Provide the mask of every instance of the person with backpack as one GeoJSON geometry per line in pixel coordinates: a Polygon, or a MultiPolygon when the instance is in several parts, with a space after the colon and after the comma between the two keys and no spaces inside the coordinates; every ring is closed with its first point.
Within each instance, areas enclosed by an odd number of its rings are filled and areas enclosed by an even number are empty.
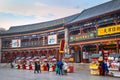
{"type": "Polygon", "coordinates": [[[62,60],[58,60],[57,63],[58,69],[59,67],[58,71],[59,75],[63,75],[63,64],[62,60]]]}

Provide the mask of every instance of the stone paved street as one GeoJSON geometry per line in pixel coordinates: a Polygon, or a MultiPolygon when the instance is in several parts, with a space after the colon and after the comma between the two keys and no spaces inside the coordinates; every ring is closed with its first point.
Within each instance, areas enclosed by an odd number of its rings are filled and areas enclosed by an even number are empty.
{"type": "Polygon", "coordinates": [[[31,69],[31,71],[29,70],[19,70],[7,68],[0,68],[0,80],[120,80],[120,78],[109,77],[101,76],[94,76],[90,75],[88,71],[83,71],[72,73],[70,73],[66,76],[60,76],[55,74],[55,72],[52,72],[42,71],[42,73],[36,74],[35,75],[31,69]]]}

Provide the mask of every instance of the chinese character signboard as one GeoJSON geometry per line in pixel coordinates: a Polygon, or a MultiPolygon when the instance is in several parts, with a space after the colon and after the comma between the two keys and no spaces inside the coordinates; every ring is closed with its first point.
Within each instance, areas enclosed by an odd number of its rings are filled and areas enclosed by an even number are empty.
{"type": "Polygon", "coordinates": [[[19,39],[14,39],[16,40],[12,40],[12,48],[21,47],[21,40],[19,39]]]}
{"type": "Polygon", "coordinates": [[[102,36],[111,34],[120,33],[120,25],[113,25],[115,26],[111,26],[100,28],[98,28],[97,33],[98,36],[102,36]]]}
{"type": "Polygon", "coordinates": [[[78,35],[70,36],[70,41],[78,41],[86,39],[94,38],[95,36],[95,34],[93,33],[88,33],[90,34],[86,34],[78,35]]]}
{"type": "Polygon", "coordinates": [[[57,35],[49,35],[48,38],[48,45],[57,44],[57,35]]]}

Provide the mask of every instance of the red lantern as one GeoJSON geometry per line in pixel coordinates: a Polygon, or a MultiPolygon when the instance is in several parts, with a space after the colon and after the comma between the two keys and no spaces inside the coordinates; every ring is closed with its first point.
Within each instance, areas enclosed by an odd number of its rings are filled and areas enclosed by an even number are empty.
{"type": "Polygon", "coordinates": [[[74,49],[77,50],[78,50],[78,46],[74,46],[74,49]]]}
{"type": "Polygon", "coordinates": [[[54,51],[52,48],[51,52],[53,53],[54,51]]]}
{"type": "Polygon", "coordinates": [[[26,53],[26,51],[23,51],[24,56],[26,53]]]}
{"type": "Polygon", "coordinates": [[[14,55],[17,55],[17,51],[16,52],[15,50],[14,55]]]}
{"type": "Polygon", "coordinates": [[[8,55],[8,51],[5,51],[5,54],[8,55]]]}
{"type": "Polygon", "coordinates": [[[46,50],[42,50],[42,53],[46,52],[44,51],[46,50]]]}

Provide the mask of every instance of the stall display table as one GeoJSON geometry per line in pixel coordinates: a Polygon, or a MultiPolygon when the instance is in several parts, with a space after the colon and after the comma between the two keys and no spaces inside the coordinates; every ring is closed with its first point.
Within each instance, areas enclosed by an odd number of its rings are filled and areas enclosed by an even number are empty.
{"type": "Polygon", "coordinates": [[[115,77],[120,77],[120,72],[118,68],[109,68],[109,74],[115,77]]]}

